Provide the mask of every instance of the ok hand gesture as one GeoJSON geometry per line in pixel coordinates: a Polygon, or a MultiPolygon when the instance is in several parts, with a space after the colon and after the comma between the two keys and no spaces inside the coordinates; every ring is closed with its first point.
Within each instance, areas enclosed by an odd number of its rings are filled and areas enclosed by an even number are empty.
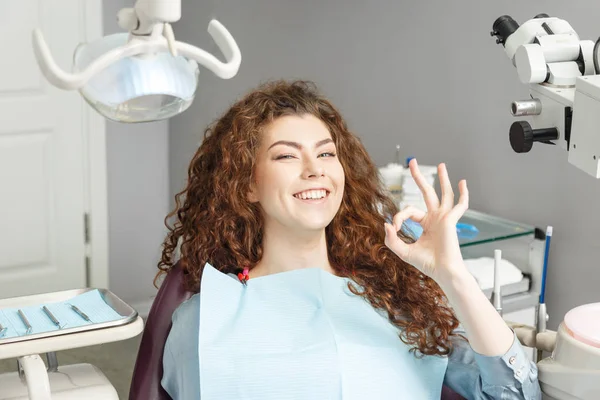
{"type": "Polygon", "coordinates": [[[386,235],[385,243],[399,258],[412,265],[437,282],[440,286],[458,273],[463,273],[466,268],[461,255],[456,228],[456,224],[468,208],[468,192],[465,179],[459,182],[460,197],[458,202],[455,206],[453,189],[444,163],[438,166],[438,173],[442,195],[440,201],[433,187],[427,183],[418,167],[417,162],[414,158],[409,164],[410,171],[414,179],[424,196],[427,212],[409,206],[395,215],[393,219],[393,225],[386,223],[385,228],[386,235]],[[398,237],[397,233],[401,228],[403,221],[410,219],[421,224],[424,232],[415,243],[407,244],[398,237]]]}

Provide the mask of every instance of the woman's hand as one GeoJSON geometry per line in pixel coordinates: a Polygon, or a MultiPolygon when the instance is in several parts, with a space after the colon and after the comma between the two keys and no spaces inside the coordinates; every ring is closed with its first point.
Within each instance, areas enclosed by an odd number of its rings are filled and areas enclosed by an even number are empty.
{"type": "Polygon", "coordinates": [[[440,286],[449,281],[459,273],[463,273],[466,269],[461,255],[456,228],[456,224],[468,208],[468,192],[465,179],[459,182],[460,195],[458,204],[454,205],[454,195],[445,165],[441,163],[438,167],[438,173],[442,196],[440,202],[433,186],[427,183],[414,158],[409,164],[412,176],[423,194],[428,212],[409,206],[395,215],[393,219],[393,226],[385,223],[385,244],[399,257],[436,281],[440,286]],[[401,228],[403,221],[410,219],[421,224],[424,232],[415,243],[407,244],[398,237],[397,233],[401,228]]]}

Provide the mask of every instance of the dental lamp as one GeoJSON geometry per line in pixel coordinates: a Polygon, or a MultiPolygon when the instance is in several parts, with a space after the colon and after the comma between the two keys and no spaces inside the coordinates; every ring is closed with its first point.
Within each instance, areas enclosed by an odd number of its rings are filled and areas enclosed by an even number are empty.
{"type": "Polygon", "coordinates": [[[501,16],[494,23],[491,35],[496,37],[496,43],[503,45],[506,54],[516,68],[519,79],[523,83],[529,85],[530,98],[512,102],[510,109],[513,116],[527,118],[516,121],[510,126],[509,133],[510,144],[516,153],[526,153],[530,151],[534,143],[541,143],[559,145],[568,152],[568,162],[596,178],[600,178],[600,135],[598,131],[600,124],[600,67],[598,63],[598,50],[600,41],[581,40],[567,21],[544,14],[540,14],[520,25],[508,15],[501,16]]]}
{"type": "Polygon", "coordinates": [[[213,19],[208,26],[208,31],[225,57],[226,62],[222,62],[214,56],[196,47],[176,40],[170,24],[179,20],[181,16],[181,0],[137,0],[133,8],[124,8],[118,12],[118,25],[128,32],[105,36],[90,43],[81,44],[76,48],[73,59],[73,73],[66,72],[57,65],[40,30],[33,30],[33,46],[36,59],[42,72],[51,84],[63,90],[78,90],[84,99],[102,116],[115,121],[127,123],[147,122],[170,118],[186,110],[192,103],[198,86],[199,64],[207,68],[220,78],[228,80],[237,74],[241,61],[241,53],[233,37],[221,23],[213,19]]]}
{"type": "MultiPolygon", "coordinates": [[[[544,14],[540,14],[520,25],[508,15],[500,16],[494,23],[491,35],[496,37],[496,43],[503,46],[506,54],[512,62],[522,83],[529,85],[530,99],[511,102],[511,112],[513,116],[526,118],[514,122],[509,129],[509,139],[514,152],[525,153],[530,151],[534,143],[558,145],[567,151],[570,163],[596,178],[600,178],[600,68],[598,59],[599,41],[581,40],[567,21],[544,14]]],[[[545,329],[548,317],[544,306],[538,308],[537,327],[512,326],[523,345],[550,352],[551,356],[537,361],[541,390],[548,398],[559,400],[585,400],[600,399],[600,302],[578,306],[567,313],[556,332],[545,329]]]]}

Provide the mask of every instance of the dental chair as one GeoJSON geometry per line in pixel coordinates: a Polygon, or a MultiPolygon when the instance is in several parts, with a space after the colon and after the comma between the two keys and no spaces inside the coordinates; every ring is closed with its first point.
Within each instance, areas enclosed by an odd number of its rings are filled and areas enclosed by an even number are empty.
{"type": "MultiPolygon", "coordinates": [[[[163,354],[165,343],[171,327],[171,318],[174,311],[182,303],[194,294],[185,290],[183,284],[184,273],[177,262],[173,268],[166,276],[153,303],[145,325],[134,369],[130,391],[129,400],[172,400],[162,387],[161,382],[163,371],[163,354]]],[[[442,392],[441,400],[465,400],[460,396],[444,385],[442,392]]]]}
{"type": "Polygon", "coordinates": [[[172,325],[172,314],[179,305],[191,297],[193,293],[186,291],[183,285],[184,272],[177,262],[166,276],[154,300],[145,325],[133,373],[129,396],[129,400],[173,400],[160,385],[163,373],[163,353],[165,344],[172,325]]]}

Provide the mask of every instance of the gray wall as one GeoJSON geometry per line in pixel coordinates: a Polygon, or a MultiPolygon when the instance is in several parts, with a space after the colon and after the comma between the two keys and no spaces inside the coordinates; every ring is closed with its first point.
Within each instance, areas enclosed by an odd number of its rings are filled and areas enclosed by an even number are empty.
{"type": "MultiPolygon", "coordinates": [[[[156,292],[152,284],[162,242],[166,233],[163,222],[169,206],[168,133],[168,122],[129,125],[107,121],[107,139],[109,236],[110,289],[124,300],[137,307],[143,307],[156,292]]],[[[105,35],[123,31],[116,24],[116,15],[121,8],[132,5],[134,1],[112,0],[103,0],[103,14],[105,35]]]]}
{"type": "Polygon", "coordinates": [[[549,328],[556,328],[565,312],[578,304],[599,301],[600,218],[597,207],[600,197],[600,183],[567,163],[567,154],[555,146],[536,145],[529,155],[513,154],[508,141],[508,129],[513,120],[508,111],[510,102],[527,96],[526,87],[519,83],[515,69],[489,33],[494,19],[506,13],[521,23],[542,11],[568,20],[583,39],[596,39],[600,34],[597,23],[600,7],[597,1],[577,1],[577,8],[564,1],[471,1],[451,2],[316,0],[215,0],[185,2],[183,19],[175,26],[176,37],[214,53],[216,49],[205,29],[212,16],[219,19],[231,32],[241,48],[243,62],[238,76],[229,81],[220,80],[205,69],[197,99],[190,110],[170,121],[170,195],[184,187],[187,164],[199,143],[204,127],[240,95],[264,80],[274,78],[303,78],[315,80],[341,110],[376,162],[380,165],[392,161],[394,144],[402,144],[406,155],[417,156],[423,165],[447,162],[452,179],[466,178],[470,188],[471,208],[543,228],[553,224],[554,232],[548,278],[547,297],[550,316],[549,328]]]}

